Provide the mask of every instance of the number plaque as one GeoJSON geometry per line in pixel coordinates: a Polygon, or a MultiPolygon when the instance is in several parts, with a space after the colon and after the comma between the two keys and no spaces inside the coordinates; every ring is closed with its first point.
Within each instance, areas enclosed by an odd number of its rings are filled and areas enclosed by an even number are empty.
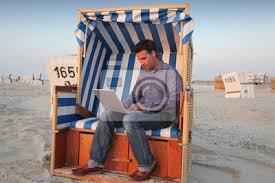
{"type": "Polygon", "coordinates": [[[77,71],[78,69],[76,65],[77,65],[77,61],[76,57],[72,56],[68,57],[63,57],[51,59],[47,61],[48,75],[48,76],[51,86],[76,86],[77,80],[76,81],[77,71]]]}

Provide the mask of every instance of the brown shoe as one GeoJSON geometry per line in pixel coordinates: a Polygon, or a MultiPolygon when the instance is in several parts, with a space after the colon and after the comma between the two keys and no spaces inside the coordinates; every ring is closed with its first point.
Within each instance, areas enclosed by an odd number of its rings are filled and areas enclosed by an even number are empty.
{"type": "Polygon", "coordinates": [[[130,176],[133,180],[138,181],[142,181],[147,179],[150,178],[151,174],[155,171],[157,167],[157,163],[156,162],[154,166],[150,171],[144,172],[138,170],[136,171],[132,174],[130,174],[130,176]]]}
{"type": "Polygon", "coordinates": [[[103,172],[103,168],[99,167],[97,167],[89,168],[87,164],[85,164],[85,165],[79,168],[72,170],[72,174],[75,175],[81,176],[86,175],[90,173],[97,174],[99,174],[103,172]]]}

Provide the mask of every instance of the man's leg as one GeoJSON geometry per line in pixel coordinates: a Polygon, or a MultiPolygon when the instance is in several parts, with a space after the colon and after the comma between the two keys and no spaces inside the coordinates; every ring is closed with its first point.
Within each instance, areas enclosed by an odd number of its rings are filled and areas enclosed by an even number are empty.
{"type": "Polygon", "coordinates": [[[107,111],[101,115],[101,116],[96,129],[91,147],[90,154],[90,159],[87,164],[81,167],[74,170],[72,170],[72,174],[80,176],[85,175],[89,173],[98,173],[102,172],[104,163],[106,159],[108,151],[111,145],[112,141],[113,131],[115,127],[121,127],[122,125],[122,121],[124,114],[107,111]]]}
{"type": "Polygon", "coordinates": [[[138,111],[127,114],[127,115],[124,116],[123,121],[123,125],[127,133],[130,146],[136,159],[138,162],[140,171],[145,172],[152,171],[150,170],[154,167],[155,161],[150,148],[147,137],[146,138],[145,130],[159,129],[167,127],[172,123],[168,121],[172,118],[166,113],[146,113],[138,111]]]}
{"type": "Polygon", "coordinates": [[[122,121],[124,114],[109,111],[105,111],[101,116],[97,126],[96,131],[94,135],[93,140],[91,147],[90,154],[90,159],[88,163],[88,167],[93,167],[97,166],[102,168],[107,157],[108,150],[110,149],[112,142],[112,140],[114,128],[118,127],[122,127],[122,121]]]}

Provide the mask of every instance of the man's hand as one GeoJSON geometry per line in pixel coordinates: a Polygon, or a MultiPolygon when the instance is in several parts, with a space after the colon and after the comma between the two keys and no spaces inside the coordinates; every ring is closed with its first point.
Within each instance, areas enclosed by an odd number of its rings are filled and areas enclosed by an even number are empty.
{"type": "Polygon", "coordinates": [[[145,111],[145,107],[140,103],[133,104],[134,106],[134,110],[137,111],[145,111]]]}
{"type": "Polygon", "coordinates": [[[127,108],[128,110],[129,106],[126,102],[122,102],[123,105],[126,110],[127,108]]]}
{"type": "Polygon", "coordinates": [[[145,107],[140,103],[135,103],[137,104],[132,104],[127,108],[131,111],[145,111],[145,107]]]}

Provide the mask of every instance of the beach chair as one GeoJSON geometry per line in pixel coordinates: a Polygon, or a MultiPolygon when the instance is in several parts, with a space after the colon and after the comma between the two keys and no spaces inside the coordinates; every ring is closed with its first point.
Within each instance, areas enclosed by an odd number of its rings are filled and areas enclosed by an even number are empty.
{"type": "Polygon", "coordinates": [[[215,91],[224,91],[225,89],[224,83],[223,82],[222,77],[220,74],[218,77],[217,75],[214,79],[214,87],[215,91]]]}
{"type": "Polygon", "coordinates": [[[258,85],[265,84],[266,83],[268,79],[266,73],[261,72],[256,75],[256,79],[254,83],[254,84],[258,85]]]}
{"type": "Polygon", "coordinates": [[[271,92],[274,92],[275,94],[275,77],[272,77],[271,79],[271,83],[270,88],[271,86],[271,92]]]}
{"type": "Polygon", "coordinates": [[[222,76],[223,82],[225,86],[225,98],[253,98],[255,97],[254,92],[254,88],[253,81],[252,83],[248,73],[246,72],[231,72],[233,73],[223,74],[222,76]]]}
{"type": "Polygon", "coordinates": [[[42,80],[42,73],[36,73],[32,74],[32,75],[35,81],[36,80],[42,80]]]}
{"type": "Polygon", "coordinates": [[[256,74],[250,73],[248,73],[249,81],[251,83],[256,84],[257,78],[256,74]]]}
{"type": "Polygon", "coordinates": [[[193,93],[191,86],[193,52],[191,39],[193,22],[189,15],[189,5],[178,5],[146,7],[133,7],[113,9],[99,9],[91,10],[83,9],[78,11],[78,29],[76,33],[79,44],[78,61],[78,78],[77,87],[55,86],[52,98],[53,115],[52,120],[52,140],[51,171],[53,175],[85,180],[92,180],[100,182],[130,182],[126,175],[131,173],[137,169],[137,163],[130,148],[124,128],[115,128],[113,144],[104,167],[104,173],[99,175],[75,176],[71,174],[71,169],[85,164],[89,157],[89,151],[99,116],[104,110],[98,100],[91,92],[93,88],[113,89],[121,99],[127,97],[133,88],[138,75],[142,69],[132,49],[137,42],[146,39],[152,39],[158,43],[158,55],[164,62],[169,63],[179,71],[184,83],[184,88],[181,94],[179,123],[164,129],[158,130],[146,131],[153,154],[160,167],[153,173],[153,178],[174,182],[186,182],[191,168],[192,145],[193,93]],[[88,109],[89,113],[83,113],[83,108],[88,109]]]}
{"type": "Polygon", "coordinates": [[[1,81],[2,83],[11,84],[12,82],[12,74],[7,74],[9,75],[1,75],[1,81]]]}

